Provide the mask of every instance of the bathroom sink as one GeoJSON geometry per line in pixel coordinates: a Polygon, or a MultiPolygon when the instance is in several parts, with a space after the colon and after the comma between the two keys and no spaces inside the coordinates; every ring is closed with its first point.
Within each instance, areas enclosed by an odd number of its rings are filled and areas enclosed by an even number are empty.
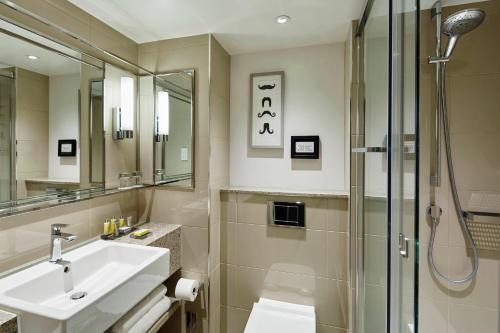
{"type": "Polygon", "coordinates": [[[63,260],[70,262],[66,273],[65,266],[48,262],[43,262],[8,276],[0,280],[0,306],[19,315],[21,332],[101,332],[108,328],[136,304],[169,276],[170,251],[166,249],[98,240],[63,254],[63,260]]]}

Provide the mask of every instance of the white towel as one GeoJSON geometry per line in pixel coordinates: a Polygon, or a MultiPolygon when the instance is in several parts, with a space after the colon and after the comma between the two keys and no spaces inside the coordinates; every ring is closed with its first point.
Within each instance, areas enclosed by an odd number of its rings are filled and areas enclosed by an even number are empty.
{"type": "Polygon", "coordinates": [[[158,303],[151,308],[149,312],[144,315],[141,320],[140,320],[126,333],[146,333],[158,320],[158,319],[168,311],[171,305],[171,300],[167,297],[163,297],[158,303]]]}
{"type": "Polygon", "coordinates": [[[167,291],[167,288],[163,285],[161,285],[155,289],[128,312],[120,319],[114,324],[111,330],[112,333],[123,333],[127,332],[149,311],[160,301],[164,298],[167,291]]]}

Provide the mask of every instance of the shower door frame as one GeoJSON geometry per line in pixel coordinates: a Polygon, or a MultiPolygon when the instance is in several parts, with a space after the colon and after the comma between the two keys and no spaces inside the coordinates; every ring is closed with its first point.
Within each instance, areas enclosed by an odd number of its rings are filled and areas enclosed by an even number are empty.
{"type": "MultiPolygon", "coordinates": [[[[378,0],[388,2],[388,48],[387,52],[388,70],[387,151],[387,206],[386,210],[388,243],[387,248],[387,270],[386,281],[387,285],[386,306],[386,332],[391,333],[399,333],[402,326],[401,316],[402,292],[402,264],[401,243],[403,206],[405,199],[403,188],[404,176],[405,134],[402,119],[404,112],[404,64],[404,10],[402,6],[403,0],[378,0]]],[[[375,0],[368,0],[357,26],[353,43],[353,73],[351,111],[351,130],[355,128],[355,135],[351,135],[351,201],[350,205],[351,219],[351,251],[350,267],[355,269],[350,278],[354,288],[350,294],[351,306],[350,327],[354,333],[364,333],[364,303],[365,299],[364,282],[364,227],[365,171],[365,154],[371,150],[364,148],[366,153],[360,154],[360,147],[365,145],[364,137],[365,119],[364,113],[365,107],[365,86],[363,81],[364,69],[364,30],[375,0]]],[[[415,152],[414,194],[413,242],[410,251],[413,255],[413,313],[414,333],[418,333],[418,235],[419,207],[418,203],[419,151],[419,26],[420,0],[414,0],[414,10],[410,12],[415,14],[415,64],[414,71],[415,79],[414,146],[415,152]]],[[[375,152],[383,153],[383,149],[375,152]]]]}
{"type": "MultiPolygon", "coordinates": [[[[14,202],[17,198],[16,162],[17,156],[17,149],[16,130],[16,94],[17,88],[16,71],[14,67],[13,70],[0,69],[0,77],[3,79],[8,79],[10,84],[9,91],[9,107],[10,109],[9,114],[10,138],[9,136],[10,158],[10,199],[8,202],[14,202]]],[[[8,203],[6,202],[0,202],[0,204],[8,203]]]]}

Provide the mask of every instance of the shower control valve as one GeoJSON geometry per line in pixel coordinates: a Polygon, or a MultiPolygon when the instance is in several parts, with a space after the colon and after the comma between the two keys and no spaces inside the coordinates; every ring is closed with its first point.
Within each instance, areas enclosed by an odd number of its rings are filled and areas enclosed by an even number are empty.
{"type": "Polygon", "coordinates": [[[430,205],[427,210],[427,214],[432,218],[436,220],[437,220],[441,217],[442,213],[442,209],[439,206],[435,205],[430,205]]]}

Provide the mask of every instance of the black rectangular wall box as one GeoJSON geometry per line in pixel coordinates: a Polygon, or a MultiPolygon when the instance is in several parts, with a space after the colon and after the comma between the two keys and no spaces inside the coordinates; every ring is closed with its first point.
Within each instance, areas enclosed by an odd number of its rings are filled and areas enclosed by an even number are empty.
{"type": "Polygon", "coordinates": [[[281,226],[296,227],[302,228],[305,227],[305,204],[301,202],[279,202],[269,201],[268,204],[269,215],[268,218],[268,224],[281,226]]]}
{"type": "Polygon", "coordinates": [[[320,149],[319,140],[319,136],[291,136],[291,159],[319,159],[320,149]]]}

